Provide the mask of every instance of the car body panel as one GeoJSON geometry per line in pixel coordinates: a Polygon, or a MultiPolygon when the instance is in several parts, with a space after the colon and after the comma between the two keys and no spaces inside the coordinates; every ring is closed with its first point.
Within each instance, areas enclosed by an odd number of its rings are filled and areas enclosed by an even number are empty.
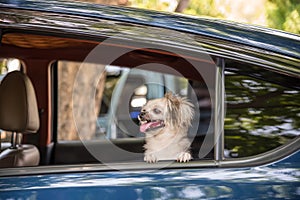
{"type": "Polygon", "coordinates": [[[231,57],[246,62],[256,63],[274,70],[289,72],[297,77],[299,76],[300,42],[299,36],[275,30],[218,20],[200,18],[142,10],[131,8],[122,8],[62,1],[59,3],[50,1],[38,2],[28,0],[10,4],[10,1],[0,3],[2,12],[0,14],[1,22],[0,27],[4,28],[3,33],[18,29],[29,32],[54,34],[62,33],[67,36],[71,34],[73,37],[98,40],[102,40],[106,37],[124,38],[124,34],[130,42],[142,41],[159,45],[172,45],[176,44],[177,48],[206,52],[219,55],[225,57],[231,57]]]}
{"type": "Polygon", "coordinates": [[[265,166],[250,168],[222,169],[218,168],[214,169],[185,169],[137,171],[132,172],[128,171],[81,173],[72,173],[58,174],[40,175],[0,178],[0,199],[20,198],[53,199],[86,199],[118,199],[122,198],[131,199],[170,199],[174,198],[187,199],[296,199],[300,197],[300,173],[299,169],[300,161],[300,152],[297,152],[287,158],[275,163],[265,166]]]}
{"type": "MultiPolygon", "coordinates": [[[[262,48],[270,50],[275,52],[292,55],[299,58],[299,38],[295,35],[269,29],[219,20],[214,20],[205,18],[193,17],[186,17],[182,15],[144,10],[131,8],[124,9],[121,7],[116,7],[91,4],[87,4],[83,5],[78,2],[62,2],[50,1],[40,2],[29,0],[25,1],[17,1],[12,4],[8,1],[1,6],[6,7],[22,9],[42,11],[68,14],[78,16],[92,17],[100,19],[107,19],[122,22],[126,22],[154,27],[160,27],[189,33],[193,33],[238,43],[253,46],[259,45],[262,48]],[[272,41],[272,44],[267,43],[267,41],[272,41]],[[278,40],[279,36],[282,40],[278,40]],[[277,40],[274,39],[275,36],[277,40]]],[[[75,25],[70,23],[70,27],[75,25]]]]}

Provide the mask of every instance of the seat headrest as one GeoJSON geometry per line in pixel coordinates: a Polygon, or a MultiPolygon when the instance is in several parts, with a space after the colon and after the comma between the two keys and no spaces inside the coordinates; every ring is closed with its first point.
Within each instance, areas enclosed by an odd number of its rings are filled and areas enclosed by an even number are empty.
{"type": "Polygon", "coordinates": [[[21,133],[35,133],[39,128],[40,123],[36,97],[34,89],[32,84],[29,78],[23,73],[19,71],[14,71],[7,74],[2,81],[0,85],[0,129],[8,131],[16,132],[21,133]]]}

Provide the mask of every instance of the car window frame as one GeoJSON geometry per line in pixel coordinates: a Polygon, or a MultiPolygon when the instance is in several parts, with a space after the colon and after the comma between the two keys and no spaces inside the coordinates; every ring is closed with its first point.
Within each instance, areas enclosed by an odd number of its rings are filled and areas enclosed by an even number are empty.
{"type": "MultiPolygon", "coordinates": [[[[261,165],[271,163],[299,151],[299,146],[300,136],[294,139],[288,143],[277,148],[259,155],[242,158],[226,159],[224,157],[224,129],[218,130],[219,135],[217,137],[215,130],[214,140],[217,144],[215,150],[215,160],[200,160],[191,162],[183,166],[181,163],[173,163],[163,169],[181,169],[209,167],[215,168],[216,167],[248,167],[261,165]]],[[[113,170],[110,168],[101,164],[77,164],[79,165],[45,166],[17,168],[6,168],[4,174],[2,169],[0,169],[0,176],[12,176],[21,174],[24,175],[70,172],[85,172],[102,171],[113,170]]],[[[215,93],[216,97],[221,97],[215,99],[216,105],[219,105],[215,112],[214,118],[217,125],[223,126],[222,122],[224,122],[224,103],[219,103],[224,101],[224,68],[226,68],[223,56],[211,54],[209,55],[218,57],[216,77],[221,77],[220,79],[216,78],[216,86],[215,93]],[[221,116],[221,120],[216,116],[221,116]]],[[[122,163],[119,169],[126,170],[142,170],[153,169],[163,165],[163,162],[153,166],[151,164],[140,162],[132,162],[130,163],[122,163]]],[[[260,67],[270,68],[266,65],[259,64],[260,67]]],[[[245,61],[246,63],[257,64],[250,61],[245,61]]],[[[117,162],[115,165],[119,165],[117,162]]]]}

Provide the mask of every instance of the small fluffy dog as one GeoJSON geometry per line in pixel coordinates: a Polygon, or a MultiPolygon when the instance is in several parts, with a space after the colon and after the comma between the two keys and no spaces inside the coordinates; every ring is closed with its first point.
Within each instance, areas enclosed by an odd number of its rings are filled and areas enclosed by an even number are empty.
{"type": "Polygon", "coordinates": [[[192,159],[189,149],[191,143],[187,137],[188,129],[193,118],[194,112],[193,105],[185,98],[167,92],[163,98],[155,99],[148,101],[142,108],[138,118],[140,122],[140,131],[146,134],[145,154],[144,161],[152,163],[162,160],[176,160],[179,162],[187,162],[192,159]]]}

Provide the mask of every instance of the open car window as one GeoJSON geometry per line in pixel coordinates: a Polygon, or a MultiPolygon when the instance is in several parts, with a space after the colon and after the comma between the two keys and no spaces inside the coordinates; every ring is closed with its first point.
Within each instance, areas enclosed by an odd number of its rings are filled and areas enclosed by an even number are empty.
{"type": "MultiPolygon", "coordinates": [[[[58,103],[57,108],[58,122],[57,126],[58,142],[75,141],[81,141],[89,149],[90,142],[92,142],[106,145],[110,143],[118,145],[119,143],[124,144],[127,148],[118,147],[122,149],[131,152],[137,152],[143,155],[145,139],[145,134],[140,131],[138,116],[142,108],[149,100],[161,98],[168,92],[187,98],[190,103],[194,106],[195,114],[190,128],[187,135],[191,142],[191,151],[195,160],[200,159],[213,159],[213,144],[212,140],[206,140],[207,145],[202,145],[204,139],[208,134],[211,139],[214,133],[213,112],[214,97],[210,95],[207,84],[201,77],[197,80],[185,78],[179,74],[166,73],[164,68],[158,68],[154,71],[147,69],[131,68],[119,66],[103,65],[92,63],[86,63],[62,61],[58,61],[57,65],[58,81],[58,103]],[[205,146],[205,149],[200,158],[199,157],[200,148],[205,146]],[[140,150],[135,146],[138,141],[140,150]],[[87,112],[89,108],[93,112],[87,112]]],[[[111,151],[111,149],[106,149],[106,151],[111,151]]],[[[120,160],[116,157],[116,161],[120,160]]]]}

